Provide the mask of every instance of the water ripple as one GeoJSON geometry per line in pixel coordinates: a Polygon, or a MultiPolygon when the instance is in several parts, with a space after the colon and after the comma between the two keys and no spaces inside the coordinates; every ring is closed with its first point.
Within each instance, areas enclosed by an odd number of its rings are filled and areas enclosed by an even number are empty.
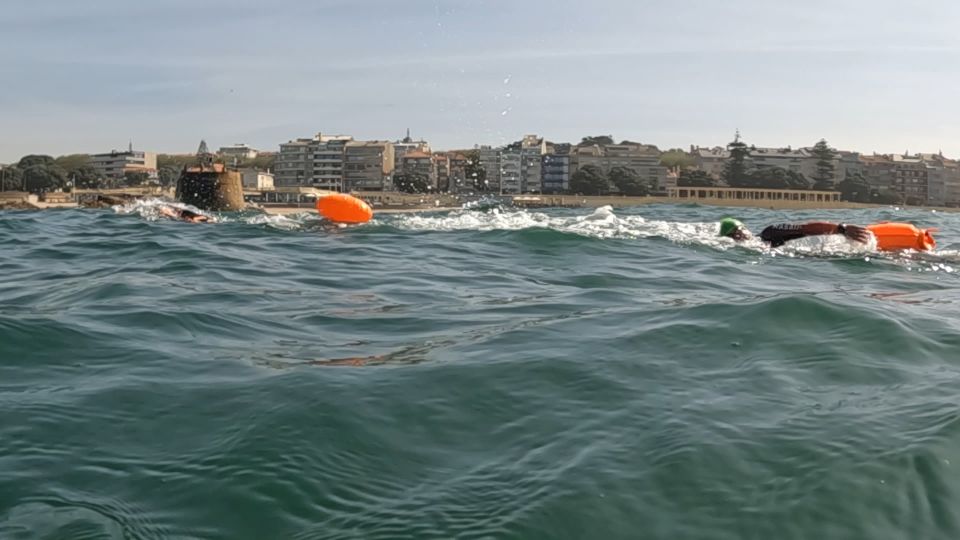
{"type": "Polygon", "coordinates": [[[828,219],[856,223],[895,218],[940,228],[941,251],[886,255],[833,238],[775,250],[717,239],[714,224],[731,209],[664,205],[627,209],[525,211],[494,206],[414,215],[380,216],[366,226],[331,228],[309,213],[281,218],[258,213],[218,214],[209,226],[160,221],[155,201],[108,211],[2,212],[0,223],[0,385],[0,538],[850,538],[956,538],[960,533],[957,465],[960,461],[960,384],[956,215],[901,209],[800,212],[736,209],[752,230],[778,220],[828,219]]]}

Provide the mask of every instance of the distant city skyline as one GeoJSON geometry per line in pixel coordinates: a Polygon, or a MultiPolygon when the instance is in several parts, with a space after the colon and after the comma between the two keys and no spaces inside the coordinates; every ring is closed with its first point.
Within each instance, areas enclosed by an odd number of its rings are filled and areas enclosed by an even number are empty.
{"type": "Polygon", "coordinates": [[[532,132],[557,142],[578,142],[581,136],[606,134],[668,148],[725,145],[739,128],[746,142],[769,147],[810,145],[824,137],[836,148],[867,153],[939,152],[960,158],[960,105],[953,95],[960,77],[952,67],[960,54],[960,36],[952,28],[960,7],[948,2],[919,2],[908,9],[893,1],[808,2],[779,5],[758,0],[650,2],[606,1],[587,7],[571,0],[529,2],[446,0],[293,1],[277,6],[245,0],[126,2],[106,0],[95,2],[9,0],[0,14],[0,121],[0,163],[12,162],[29,153],[96,153],[128,146],[164,153],[191,153],[202,138],[213,148],[238,143],[275,152],[281,142],[318,133],[347,133],[359,139],[401,139],[407,128],[439,149],[505,144],[532,132]]]}

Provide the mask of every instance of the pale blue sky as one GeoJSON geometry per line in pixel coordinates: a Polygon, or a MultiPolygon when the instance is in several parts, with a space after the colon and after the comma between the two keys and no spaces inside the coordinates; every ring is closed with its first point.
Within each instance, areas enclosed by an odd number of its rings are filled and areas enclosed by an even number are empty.
{"type": "Polygon", "coordinates": [[[576,141],[585,134],[608,134],[667,147],[726,144],[738,127],[748,142],[763,146],[808,145],[825,136],[836,147],[870,152],[937,151],[960,157],[960,70],[960,4],[954,2],[832,1],[777,2],[768,0],[618,0],[587,2],[570,0],[292,0],[271,2],[240,0],[3,0],[0,10],[0,162],[14,161],[26,153],[96,152],[125,147],[130,138],[138,148],[166,152],[192,152],[202,137],[213,147],[240,142],[271,151],[288,139],[324,132],[351,134],[358,138],[399,138],[407,127],[439,148],[506,143],[532,132],[556,141],[576,141]]]}

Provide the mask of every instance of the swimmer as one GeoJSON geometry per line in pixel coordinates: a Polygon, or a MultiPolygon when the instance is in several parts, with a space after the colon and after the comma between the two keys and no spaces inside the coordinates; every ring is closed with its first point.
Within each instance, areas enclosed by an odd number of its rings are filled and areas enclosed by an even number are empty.
{"type": "Polygon", "coordinates": [[[201,214],[189,210],[176,208],[171,206],[161,206],[159,211],[163,216],[192,223],[198,223],[209,222],[209,218],[201,214]]]}
{"type": "MultiPolygon", "coordinates": [[[[868,241],[870,234],[866,228],[855,225],[824,222],[809,222],[801,224],[777,224],[769,226],[761,232],[760,239],[772,247],[779,247],[788,241],[810,236],[840,234],[851,240],[863,243],[868,241]]],[[[732,218],[724,218],[720,223],[719,234],[739,242],[751,238],[753,234],[739,221],[732,218]]]]}

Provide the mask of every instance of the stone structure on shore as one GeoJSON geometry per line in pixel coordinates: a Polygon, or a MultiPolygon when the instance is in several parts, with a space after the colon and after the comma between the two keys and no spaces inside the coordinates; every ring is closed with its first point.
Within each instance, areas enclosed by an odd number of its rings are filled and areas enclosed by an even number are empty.
{"type": "Polygon", "coordinates": [[[201,141],[200,147],[197,153],[197,165],[185,167],[177,183],[175,199],[179,201],[196,207],[202,210],[215,211],[235,211],[242,210],[245,206],[243,195],[242,177],[239,171],[228,170],[223,163],[214,163],[214,156],[208,150],[205,142],[201,141]]]}

